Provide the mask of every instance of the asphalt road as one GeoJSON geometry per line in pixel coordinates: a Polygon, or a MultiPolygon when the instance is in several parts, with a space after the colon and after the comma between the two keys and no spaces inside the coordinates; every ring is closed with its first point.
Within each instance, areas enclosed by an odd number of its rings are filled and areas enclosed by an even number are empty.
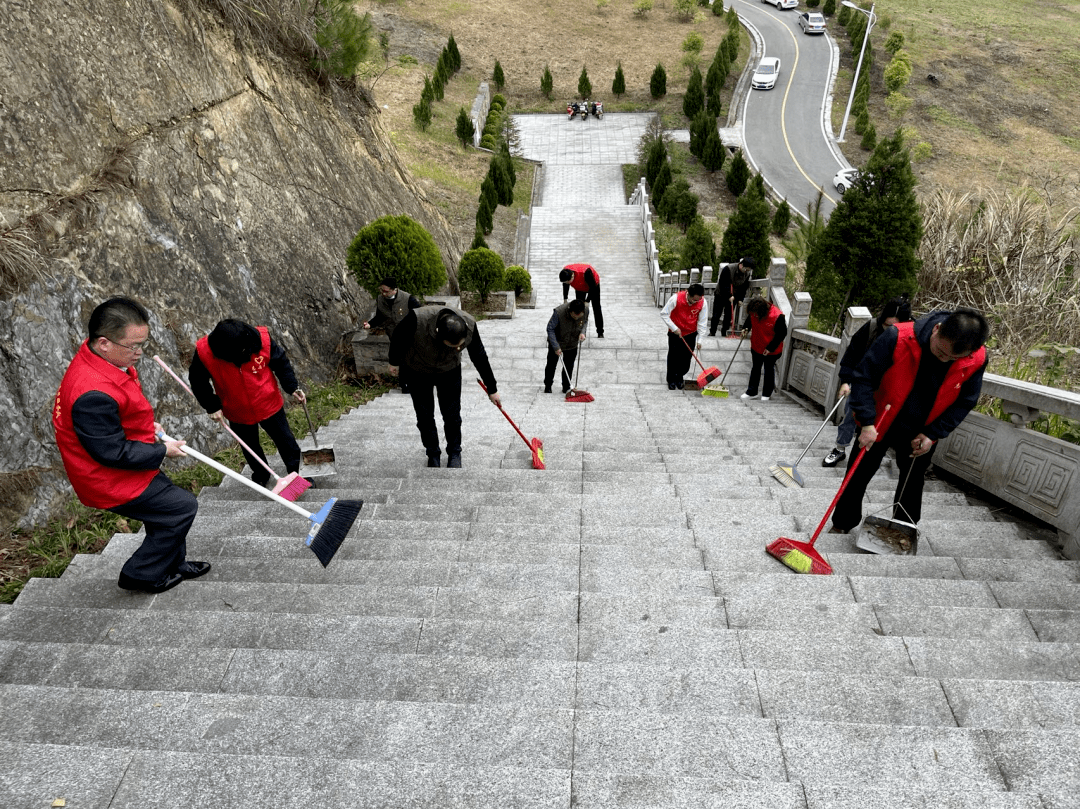
{"type": "MultiPolygon", "coordinates": [[[[804,214],[820,188],[825,193],[821,212],[827,217],[840,199],[832,184],[832,178],[838,169],[849,166],[835,146],[829,115],[838,52],[830,31],[823,35],[805,35],[798,26],[798,17],[805,7],[781,11],[758,0],[730,0],[742,20],[748,24],[764,55],[779,57],[781,61],[781,73],[773,90],[748,90],[740,116],[745,155],[755,170],[762,174],[778,196],[787,199],[794,213],[804,214]]],[[[846,106],[846,98],[835,101],[846,106]]]]}

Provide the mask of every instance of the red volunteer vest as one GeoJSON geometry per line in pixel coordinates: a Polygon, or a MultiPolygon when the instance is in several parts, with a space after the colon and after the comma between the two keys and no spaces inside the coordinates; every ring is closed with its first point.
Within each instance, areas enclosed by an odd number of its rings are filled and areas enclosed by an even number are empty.
{"type": "Polygon", "coordinates": [[[80,442],[71,420],[72,406],[79,397],[91,391],[100,391],[116,401],[125,436],[128,440],[155,443],[153,408],[143,394],[135,366],[130,366],[126,372],[93,353],[85,341],[66,371],[54,401],[52,420],[57,444],[69,479],[80,501],[89,507],[107,509],[126,503],[142,494],[157,473],[157,469],[133,470],[104,466],[92,458],[80,442]]]}
{"type": "Polygon", "coordinates": [[[578,291],[588,292],[589,288],[584,276],[585,272],[591,269],[598,286],[600,282],[600,276],[597,270],[589,265],[585,264],[571,264],[563,268],[573,271],[574,276],[569,283],[572,288],[578,291]]]}
{"type": "Polygon", "coordinates": [[[197,341],[197,353],[213,379],[215,390],[222,403],[222,413],[231,421],[242,424],[255,424],[270,417],[283,407],[284,402],[275,376],[269,366],[270,350],[270,340],[268,328],[261,326],[257,328],[261,338],[261,349],[248,362],[239,367],[232,363],[218,359],[211,350],[206,335],[197,341]]]}
{"type": "Polygon", "coordinates": [[[670,314],[670,319],[679,328],[681,335],[685,336],[698,330],[698,316],[704,304],[704,297],[692,306],[687,303],[687,290],[681,290],[676,297],[676,303],[670,314]]]}
{"type": "MultiPolygon", "coordinates": [[[[765,354],[767,345],[773,340],[775,323],[782,313],[776,305],[771,305],[769,313],[763,318],[758,318],[751,314],[752,331],[751,336],[751,348],[755,353],[765,354]]],[[[783,345],[781,344],[770,356],[782,354],[783,345]]]]}
{"type": "MultiPolygon", "coordinates": [[[[893,357],[893,364],[884,375],[874,396],[877,416],[881,417],[887,404],[892,405],[878,430],[878,440],[880,441],[903,406],[913,387],[921,358],[922,348],[915,335],[913,322],[897,323],[898,338],[893,357]]],[[[926,424],[930,424],[957,400],[962,384],[981,368],[986,358],[984,346],[968,357],[953,361],[937,394],[926,424]]]]}

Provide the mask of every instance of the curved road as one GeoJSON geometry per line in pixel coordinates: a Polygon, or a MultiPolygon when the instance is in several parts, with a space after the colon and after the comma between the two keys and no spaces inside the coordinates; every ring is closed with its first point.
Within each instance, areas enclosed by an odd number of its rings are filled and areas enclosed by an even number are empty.
{"type": "Polygon", "coordinates": [[[781,11],[758,0],[730,0],[758,45],[750,60],[755,64],[761,55],[777,56],[781,61],[781,73],[775,88],[769,91],[747,90],[740,121],[745,155],[755,169],[762,174],[778,196],[787,199],[794,213],[804,214],[820,188],[825,192],[821,213],[828,217],[840,197],[832,185],[832,178],[839,168],[848,166],[835,145],[829,117],[837,51],[830,34],[806,36],[798,26],[798,17],[804,8],[781,11]]]}

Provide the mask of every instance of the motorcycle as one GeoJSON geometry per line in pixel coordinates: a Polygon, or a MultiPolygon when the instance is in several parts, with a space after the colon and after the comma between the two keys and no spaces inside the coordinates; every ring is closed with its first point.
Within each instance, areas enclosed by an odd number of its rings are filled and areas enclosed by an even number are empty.
{"type": "Polygon", "coordinates": [[[568,118],[568,120],[572,120],[577,111],[577,106],[576,102],[568,102],[566,110],[568,118]]]}
{"type": "Polygon", "coordinates": [[[590,110],[597,119],[602,120],[603,116],[603,107],[602,102],[598,102],[593,103],[590,110]]]}
{"type": "Polygon", "coordinates": [[[580,102],[579,107],[582,121],[587,121],[589,114],[589,102],[587,100],[580,102]]]}

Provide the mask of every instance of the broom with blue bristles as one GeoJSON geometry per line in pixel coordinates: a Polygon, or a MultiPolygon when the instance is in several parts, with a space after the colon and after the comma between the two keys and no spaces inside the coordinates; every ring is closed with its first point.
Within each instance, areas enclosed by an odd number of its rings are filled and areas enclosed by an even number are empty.
{"type": "MultiPolygon", "coordinates": [[[[263,496],[285,506],[308,519],[311,523],[305,542],[324,567],[328,566],[358,516],[363,504],[363,500],[339,500],[332,496],[315,514],[272,492],[231,469],[185,444],[181,451],[247,486],[263,496]]],[[[162,441],[177,441],[160,430],[157,434],[162,441]]]]}
{"type": "MultiPolygon", "coordinates": [[[[866,447],[862,447],[847,472],[837,492],[814,533],[808,542],[801,542],[785,537],[781,537],[766,546],[766,551],[797,573],[806,573],[824,575],[830,575],[833,571],[831,566],[814,547],[814,545],[847,485],[865,454],[866,447]]],[[[892,405],[886,405],[885,409],[874,428],[879,428],[892,405]]]]}

